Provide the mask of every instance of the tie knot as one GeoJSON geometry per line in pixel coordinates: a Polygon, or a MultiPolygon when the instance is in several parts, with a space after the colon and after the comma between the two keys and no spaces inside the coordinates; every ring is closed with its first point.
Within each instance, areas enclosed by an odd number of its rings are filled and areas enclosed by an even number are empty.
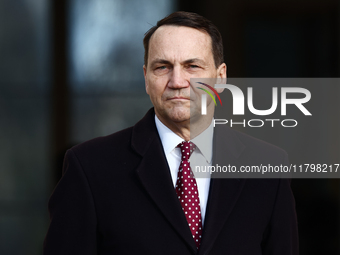
{"type": "Polygon", "coordinates": [[[195,144],[191,142],[184,141],[177,146],[178,147],[181,149],[182,157],[182,161],[188,161],[192,153],[196,148],[195,144]]]}

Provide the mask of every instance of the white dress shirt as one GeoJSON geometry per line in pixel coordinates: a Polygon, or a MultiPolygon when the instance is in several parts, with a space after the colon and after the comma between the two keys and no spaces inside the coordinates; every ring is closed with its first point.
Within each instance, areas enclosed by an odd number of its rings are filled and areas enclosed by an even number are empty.
{"type": "MultiPolygon", "coordinates": [[[[170,170],[173,182],[174,188],[176,184],[178,172],[181,160],[181,152],[177,145],[185,140],[180,137],[172,131],[160,121],[155,114],[155,121],[156,125],[163,147],[170,170]]],[[[212,157],[213,139],[213,121],[209,127],[198,136],[191,140],[197,147],[192,154],[190,158],[190,163],[192,168],[193,174],[197,177],[194,166],[199,166],[203,167],[211,166],[212,157]]],[[[202,175],[201,173],[196,180],[198,188],[200,202],[202,222],[204,225],[204,222],[208,197],[210,184],[210,174],[201,179],[202,175]]]]}

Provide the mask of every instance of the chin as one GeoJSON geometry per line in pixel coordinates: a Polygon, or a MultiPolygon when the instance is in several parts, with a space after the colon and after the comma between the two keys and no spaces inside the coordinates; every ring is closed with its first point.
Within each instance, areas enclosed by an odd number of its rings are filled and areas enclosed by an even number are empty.
{"type": "Polygon", "coordinates": [[[174,122],[180,122],[189,121],[191,116],[190,113],[190,109],[186,108],[175,108],[173,109],[169,109],[167,113],[168,117],[174,122]]]}

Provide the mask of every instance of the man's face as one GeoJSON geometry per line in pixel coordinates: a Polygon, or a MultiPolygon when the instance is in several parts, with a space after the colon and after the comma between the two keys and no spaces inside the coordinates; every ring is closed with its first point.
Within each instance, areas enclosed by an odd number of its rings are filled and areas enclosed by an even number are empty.
{"type": "Polygon", "coordinates": [[[190,84],[190,78],[214,78],[218,77],[225,78],[226,72],[226,67],[224,63],[216,69],[212,52],[211,38],[208,34],[193,28],[178,26],[160,26],[152,36],[149,43],[148,63],[147,67],[143,66],[146,89],[154,106],[157,117],[166,125],[170,127],[177,124],[190,121],[190,103],[192,112],[200,112],[200,90],[193,88],[194,84],[190,84]]]}

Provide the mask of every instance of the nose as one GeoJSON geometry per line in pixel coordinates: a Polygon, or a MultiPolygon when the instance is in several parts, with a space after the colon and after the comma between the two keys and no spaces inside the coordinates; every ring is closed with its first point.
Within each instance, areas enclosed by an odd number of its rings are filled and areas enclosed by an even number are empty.
{"type": "Polygon", "coordinates": [[[186,76],[185,72],[178,66],[179,67],[174,67],[171,73],[170,74],[170,79],[168,83],[168,87],[174,89],[180,89],[185,88],[190,86],[190,79],[187,77],[186,76]]]}

